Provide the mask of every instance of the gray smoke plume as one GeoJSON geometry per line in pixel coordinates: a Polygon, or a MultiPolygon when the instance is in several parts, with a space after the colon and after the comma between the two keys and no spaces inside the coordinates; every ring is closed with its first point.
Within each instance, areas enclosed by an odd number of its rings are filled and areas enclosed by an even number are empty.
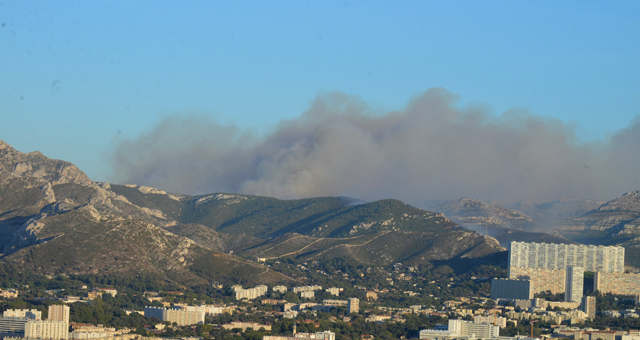
{"type": "Polygon", "coordinates": [[[512,199],[542,202],[569,196],[585,198],[608,199],[640,187],[640,119],[603,142],[579,143],[571,127],[555,119],[534,116],[525,110],[515,109],[494,118],[478,107],[459,109],[455,105],[457,97],[444,89],[434,88],[411,100],[404,110],[393,112],[375,112],[356,97],[338,93],[322,95],[315,99],[308,111],[298,118],[281,122],[273,131],[260,136],[253,131],[222,125],[207,118],[192,116],[171,116],[135,139],[120,142],[110,157],[116,183],[132,183],[156,187],[172,192],[189,193],[234,192],[288,198],[323,196],[347,196],[367,200],[395,198],[420,206],[428,200],[467,197],[483,199],[512,199]]]}

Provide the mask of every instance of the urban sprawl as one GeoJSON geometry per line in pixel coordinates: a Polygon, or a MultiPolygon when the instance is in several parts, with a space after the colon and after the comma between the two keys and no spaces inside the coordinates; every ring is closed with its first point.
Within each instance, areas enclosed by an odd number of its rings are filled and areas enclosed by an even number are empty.
{"type": "MultiPolygon", "coordinates": [[[[324,288],[318,285],[288,287],[283,285],[269,286],[263,284],[248,289],[238,285],[230,287],[232,303],[194,305],[166,301],[166,295],[151,291],[143,292],[147,306],[123,311],[124,315],[138,314],[155,321],[144,325],[144,329],[108,327],[100,324],[71,322],[73,303],[92,304],[107,296],[116,297],[119,292],[112,288],[84,286],[86,296],[66,296],[51,298],[47,308],[12,308],[4,310],[0,320],[0,334],[7,340],[30,339],[78,339],[129,340],[155,337],[182,338],[174,329],[199,329],[195,338],[215,338],[214,329],[233,339],[254,339],[257,333],[263,340],[354,339],[345,334],[344,328],[357,323],[406,325],[413,314],[431,322],[431,326],[416,330],[410,337],[435,340],[464,339],[511,339],[528,340],[543,338],[587,340],[640,340],[640,331],[627,327],[594,328],[585,326],[597,318],[604,320],[639,319],[636,310],[640,294],[640,274],[626,273],[624,269],[624,248],[585,245],[511,242],[507,278],[491,278],[491,296],[459,297],[442,302],[438,307],[418,305],[391,308],[375,301],[387,290],[359,287],[362,297],[342,296],[346,290],[340,287],[324,288]],[[600,309],[604,296],[615,297],[614,301],[625,308],[600,309]],[[238,315],[261,314],[273,322],[248,321],[238,315]],[[592,277],[593,295],[584,295],[585,282],[590,283],[592,277]],[[526,330],[519,334],[506,335],[513,329],[526,330]],[[283,298],[295,293],[296,301],[283,298]],[[224,315],[235,316],[222,323],[224,315]],[[276,328],[274,322],[281,322],[276,328]]],[[[27,287],[2,289],[0,293],[6,306],[16,301],[27,287]]],[[[391,337],[387,334],[360,334],[360,339],[383,339],[391,337]]],[[[407,296],[415,296],[420,292],[404,291],[407,296]]],[[[429,294],[435,300],[438,294],[429,294]]]]}

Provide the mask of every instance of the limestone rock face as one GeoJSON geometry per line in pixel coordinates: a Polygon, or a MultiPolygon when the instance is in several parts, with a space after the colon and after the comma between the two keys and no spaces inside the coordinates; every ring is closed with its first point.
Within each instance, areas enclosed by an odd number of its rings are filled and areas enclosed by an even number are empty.
{"type": "Polygon", "coordinates": [[[52,203],[56,201],[55,196],[55,194],[52,188],[52,186],[50,182],[47,182],[47,184],[41,188],[44,198],[47,203],[52,203]]]}
{"type": "Polygon", "coordinates": [[[46,214],[57,214],[66,212],[70,211],[74,209],[78,206],[73,200],[66,198],[64,200],[47,205],[40,210],[41,213],[46,214]]]}

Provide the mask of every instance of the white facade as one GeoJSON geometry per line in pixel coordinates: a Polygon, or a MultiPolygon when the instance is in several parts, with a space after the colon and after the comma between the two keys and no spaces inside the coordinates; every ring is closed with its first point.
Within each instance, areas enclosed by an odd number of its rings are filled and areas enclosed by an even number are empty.
{"type": "Polygon", "coordinates": [[[151,307],[145,307],[144,317],[154,317],[159,319],[162,321],[167,321],[173,323],[177,323],[177,325],[181,326],[197,324],[204,324],[205,318],[205,313],[202,311],[192,311],[176,309],[170,309],[151,307]]]}
{"type": "Polygon", "coordinates": [[[52,321],[34,320],[26,323],[25,328],[25,337],[30,338],[55,339],[68,339],[69,334],[68,331],[69,325],[67,322],[59,321],[52,321]]]}
{"type": "Polygon", "coordinates": [[[251,300],[264,295],[268,292],[268,287],[265,285],[261,285],[253,288],[247,289],[239,289],[235,290],[236,299],[239,300],[244,298],[247,299],[251,300]]]}
{"type": "Polygon", "coordinates": [[[506,318],[493,315],[483,316],[478,315],[474,316],[474,322],[477,323],[487,323],[501,328],[505,328],[506,326],[507,319],[506,318]]]}
{"type": "Polygon", "coordinates": [[[26,318],[36,320],[41,320],[41,311],[39,311],[35,309],[10,309],[3,312],[3,316],[6,317],[15,317],[26,318]]]}
{"type": "Polygon", "coordinates": [[[510,245],[509,256],[509,267],[552,269],[560,269],[564,270],[567,266],[583,267],[585,271],[602,272],[624,272],[624,255],[625,251],[623,247],[611,246],[564,244],[532,243],[512,241],[510,245]]]}
{"type": "Polygon", "coordinates": [[[335,296],[339,296],[341,289],[336,287],[331,287],[333,288],[327,288],[326,291],[331,294],[335,296]]]}
{"type": "Polygon", "coordinates": [[[286,293],[288,289],[286,288],[288,287],[281,285],[277,285],[279,286],[275,286],[271,289],[275,292],[277,292],[286,293]]]}
{"type": "Polygon", "coordinates": [[[499,336],[499,327],[486,323],[477,323],[469,321],[459,320],[452,320],[450,319],[448,323],[448,330],[444,331],[436,330],[421,330],[419,334],[420,339],[436,339],[462,337],[469,337],[482,339],[489,338],[494,338],[499,336]]]}
{"type": "Polygon", "coordinates": [[[209,305],[193,306],[189,306],[185,304],[174,304],[174,309],[178,309],[182,310],[191,311],[203,312],[207,315],[216,315],[224,313],[230,311],[229,307],[225,307],[209,305]]]}
{"type": "Polygon", "coordinates": [[[313,291],[301,291],[300,294],[301,298],[306,298],[311,299],[315,297],[315,292],[313,291]]]}
{"type": "Polygon", "coordinates": [[[304,291],[309,291],[322,290],[322,287],[318,285],[315,285],[311,286],[305,286],[293,287],[293,289],[292,289],[294,293],[298,293],[304,291]]]}

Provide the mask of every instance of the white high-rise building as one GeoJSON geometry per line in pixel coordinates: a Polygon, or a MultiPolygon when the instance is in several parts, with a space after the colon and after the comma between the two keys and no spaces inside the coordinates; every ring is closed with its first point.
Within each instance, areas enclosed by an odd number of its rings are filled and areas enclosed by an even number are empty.
{"type": "Polygon", "coordinates": [[[509,258],[509,267],[549,269],[559,269],[563,270],[568,266],[582,267],[585,271],[602,272],[624,272],[624,255],[625,251],[624,247],[569,244],[558,244],[538,243],[518,242],[514,241],[510,243],[509,258]]]}
{"type": "Polygon", "coordinates": [[[65,322],[69,325],[69,318],[70,310],[69,306],[63,305],[51,305],[48,309],[48,320],[51,321],[58,321],[65,322]]]}
{"type": "Polygon", "coordinates": [[[580,267],[572,266],[567,266],[565,280],[566,278],[565,291],[565,302],[581,302],[583,294],[584,268],[580,267]]]}

